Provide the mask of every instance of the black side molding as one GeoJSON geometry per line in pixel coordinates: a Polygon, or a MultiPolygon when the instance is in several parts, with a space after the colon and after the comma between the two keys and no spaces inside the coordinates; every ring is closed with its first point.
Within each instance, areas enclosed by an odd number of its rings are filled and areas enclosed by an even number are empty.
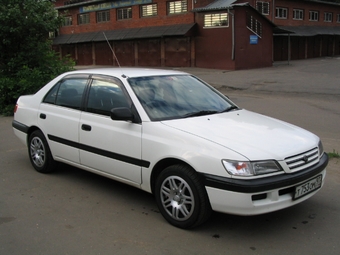
{"type": "Polygon", "coordinates": [[[27,134],[28,132],[29,127],[15,120],[13,120],[12,123],[12,127],[18,130],[27,134]]]}

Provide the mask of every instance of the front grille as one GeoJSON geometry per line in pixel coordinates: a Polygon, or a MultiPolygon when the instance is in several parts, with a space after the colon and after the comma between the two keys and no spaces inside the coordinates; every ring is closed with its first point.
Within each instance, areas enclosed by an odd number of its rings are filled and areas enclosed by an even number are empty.
{"type": "Polygon", "coordinates": [[[319,162],[319,152],[317,146],[316,148],[300,154],[286,158],[285,161],[289,168],[292,172],[299,171],[309,167],[319,162]]]}

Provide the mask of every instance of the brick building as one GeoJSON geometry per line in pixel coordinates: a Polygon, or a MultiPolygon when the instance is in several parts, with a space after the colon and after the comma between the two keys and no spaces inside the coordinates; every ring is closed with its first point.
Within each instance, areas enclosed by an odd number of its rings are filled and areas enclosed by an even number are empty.
{"type": "Polygon", "coordinates": [[[274,34],[274,40],[273,59],[276,61],[291,59],[301,59],[340,55],[340,4],[329,1],[305,0],[254,0],[240,1],[237,2],[248,2],[281,29],[290,31],[290,34],[274,34]]]}
{"type": "MultiPolygon", "coordinates": [[[[284,22],[272,14],[279,2],[284,2],[283,8],[292,8],[288,4],[308,1],[275,1],[195,0],[178,0],[173,1],[161,0],[113,0],[109,1],[97,0],[56,0],[55,5],[56,10],[65,16],[64,24],[59,30],[54,40],[54,49],[62,55],[71,55],[76,61],[78,65],[118,65],[117,61],[112,52],[112,48],[121,66],[188,67],[201,67],[227,69],[244,69],[271,66],[276,57],[281,60],[288,56],[289,47],[288,41],[293,41],[293,28],[289,18],[284,22]]],[[[298,56],[303,50],[305,58],[310,46],[305,41],[304,36],[297,42],[304,45],[298,51],[298,56]]],[[[335,24],[339,27],[340,23],[335,21],[340,12],[340,5],[320,4],[326,8],[330,6],[338,8],[339,12],[333,12],[335,24]]],[[[333,35],[332,54],[338,54],[337,37],[333,35]]],[[[309,24],[298,23],[298,29],[309,24]]],[[[330,29],[335,27],[327,23],[330,29]]]]}

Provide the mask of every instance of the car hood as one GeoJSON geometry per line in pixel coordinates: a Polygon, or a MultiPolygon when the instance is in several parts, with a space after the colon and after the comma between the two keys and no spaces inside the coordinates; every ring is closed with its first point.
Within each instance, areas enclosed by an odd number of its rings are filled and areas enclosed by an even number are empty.
{"type": "Polygon", "coordinates": [[[317,136],[305,130],[285,122],[245,110],[238,110],[232,112],[173,120],[162,122],[168,126],[174,128],[220,145],[236,152],[244,156],[250,160],[258,160],[271,159],[282,160],[287,157],[304,152],[317,146],[319,140],[317,136]]]}

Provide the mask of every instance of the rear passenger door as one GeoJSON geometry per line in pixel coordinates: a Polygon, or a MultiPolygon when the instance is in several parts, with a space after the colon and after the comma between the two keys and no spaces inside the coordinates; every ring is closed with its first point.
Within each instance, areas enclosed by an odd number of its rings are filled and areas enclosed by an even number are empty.
{"type": "Polygon", "coordinates": [[[80,161],[79,156],[78,140],[79,132],[79,122],[81,113],[82,101],[88,82],[88,75],[73,75],[65,78],[59,82],[48,92],[40,106],[38,118],[39,127],[42,129],[47,139],[52,153],[54,157],[65,162],[79,164],[80,161]]]}
{"type": "Polygon", "coordinates": [[[110,112],[112,108],[124,107],[131,108],[132,104],[131,100],[119,79],[99,76],[93,76],[91,85],[88,93],[88,97],[85,111],[81,114],[79,135],[81,147],[80,148],[80,156],[81,164],[91,169],[92,171],[107,175],[131,184],[138,185],[141,183],[141,168],[142,164],[141,157],[141,124],[134,123],[126,121],[115,121],[110,118],[110,112]]]}

